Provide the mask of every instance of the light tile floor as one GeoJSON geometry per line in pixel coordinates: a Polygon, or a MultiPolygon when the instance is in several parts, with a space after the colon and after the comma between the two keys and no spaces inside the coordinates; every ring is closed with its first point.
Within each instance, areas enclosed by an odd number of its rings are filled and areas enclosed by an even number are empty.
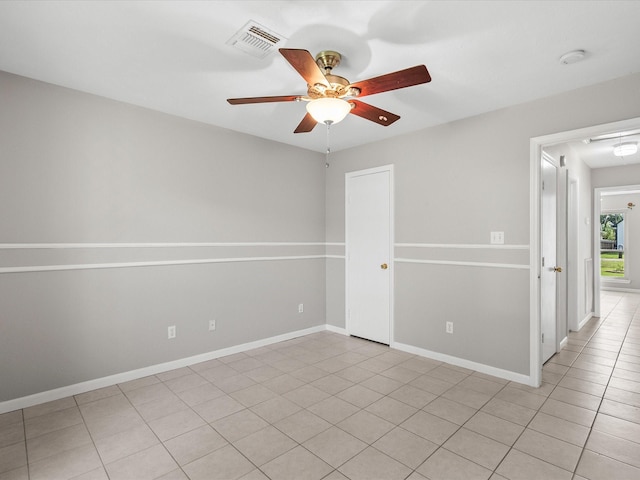
{"type": "Polygon", "coordinates": [[[565,349],[550,360],[543,369],[543,386],[536,389],[394,350],[362,340],[329,333],[320,333],[21,410],[0,415],[0,480],[81,479],[240,479],[416,480],[489,479],[640,479],[640,295],[605,292],[602,297],[602,317],[591,320],[579,333],[572,333],[565,349]]]}

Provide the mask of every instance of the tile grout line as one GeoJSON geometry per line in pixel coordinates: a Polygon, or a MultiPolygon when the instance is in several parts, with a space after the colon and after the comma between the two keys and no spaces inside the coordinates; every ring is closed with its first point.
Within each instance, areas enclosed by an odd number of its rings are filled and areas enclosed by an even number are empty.
{"type": "MultiPolygon", "coordinates": [[[[328,465],[332,468],[332,471],[327,474],[326,476],[322,477],[323,479],[328,477],[336,472],[343,474],[338,469],[363,452],[365,450],[370,447],[374,449],[384,455],[388,456],[386,453],[376,448],[373,444],[377,442],[381,437],[375,440],[371,443],[368,443],[345,430],[336,424],[329,422],[331,426],[321,432],[318,433],[309,439],[305,440],[305,442],[301,443],[297,442],[293,437],[292,440],[311,454],[315,456],[328,465]],[[357,452],[352,456],[345,460],[337,467],[335,467],[325,461],[313,452],[306,447],[303,443],[312,439],[326,431],[334,427],[364,443],[365,443],[366,447],[361,450],[362,451],[357,452]]],[[[365,411],[387,422],[392,423],[385,419],[379,416],[374,413],[366,411],[366,408],[372,404],[370,404],[364,407],[359,407],[357,404],[353,406],[359,409],[359,410],[349,415],[343,419],[338,423],[342,422],[349,418],[350,418],[363,411],[365,411]]],[[[368,378],[373,378],[374,376],[379,375],[383,376],[392,380],[396,380],[392,378],[384,376],[383,372],[400,365],[405,362],[403,361],[398,363],[390,365],[388,366],[390,367],[380,372],[371,371],[365,368],[365,370],[370,371],[373,375],[368,378]]],[[[389,352],[382,352],[379,354],[373,355],[361,360],[361,361],[352,364],[348,367],[345,367],[345,369],[350,367],[357,366],[358,364],[374,358],[389,352]]],[[[388,457],[413,471],[409,472],[409,476],[415,472],[415,469],[391,457],[388,457]]],[[[383,394],[374,390],[371,390],[384,396],[372,403],[379,401],[383,398],[394,398],[389,396],[391,392],[392,394],[394,390],[387,394],[383,394]]],[[[314,405],[319,402],[314,403],[314,404],[307,407],[302,407],[302,411],[303,410],[307,411],[315,416],[315,413],[310,411],[309,407],[314,405]]],[[[325,378],[331,375],[336,375],[337,372],[327,372],[327,374],[322,377],[318,379],[325,378]]],[[[392,429],[388,433],[396,428],[401,428],[406,431],[409,431],[398,425],[394,424],[392,429]]],[[[353,384],[352,386],[360,385],[366,379],[359,382],[352,382],[353,384]]],[[[334,394],[328,394],[331,396],[326,398],[336,397],[338,392],[334,394]]],[[[442,363],[439,363],[435,368],[442,366],[442,363]]],[[[399,400],[397,401],[409,406],[411,406],[399,400]]],[[[304,385],[309,385],[314,382],[308,382],[304,385]]],[[[285,452],[277,457],[276,458],[285,454],[291,450],[285,452]]],[[[261,472],[267,475],[265,472],[258,467],[261,472]]],[[[350,401],[343,400],[352,405],[350,401]]],[[[280,431],[275,425],[271,425],[280,431]]],[[[280,432],[287,436],[286,432],[280,432]]],[[[423,409],[418,409],[416,410],[420,411],[423,409]]],[[[345,390],[352,387],[347,387],[345,390]]],[[[402,385],[409,385],[406,383],[402,385]]],[[[367,386],[362,388],[368,388],[367,386]]],[[[417,411],[413,414],[418,413],[417,411]]],[[[329,393],[328,391],[324,393],[329,393]]],[[[322,419],[326,421],[328,420],[322,419]]],[[[432,454],[436,452],[434,451],[432,454]]],[[[425,375],[421,374],[419,375],[425,375]]],[[[359,367],[362,368],[364,367],[359,367]]],[[[420,372],[415,372],[418,373],[420,372]]],[[[397,387],[400,388],[402,387],[397,387]]],[[[438,398],[440,397],[435,397],[438,398]]]]}
{"type": "MultiPolygon", "coordinates": [[[[424,464],[424,463],[441,449],[443,449],[448,451],[450,451],[445,448],[444,447],[444,443],[445,443],[464,427],[464,425],[480,411],[482,407],[483,407],[489,402],[499,393],[506,387],[510,384],[506,383],[488,400],[478,409],[476,409],[476,411],[472,417],[471,417],[464,422],[442,442],[442,444],[438,446],[435,450],[416,467],[414,468],[407,465],[395,459],[392,459],[412,470],[409,474],[405,479],[409,477],[415,473],[420,473],[416,471],[424,464]]],[[[413,414],[405,420],[406,421],[407,420],[418,413],[422,411],[424,412],[424,408],[431,403],[440,398],[448,391],[453,388],[457,386],[463,381],[471,376],[475,373],[475,371],[471,371],[473,372],[469,374],[464,378],[460,380],[454,384],[446,390],[440,394],[439,394],[425,405],[421,408],[416,409],[419,410],[413,414]]],[[[394,425],[394,428],[400,428],[408,432],[421,437],[421,438],[425,438],[421,436],[414,433],[410,431],[398,424],[399,425],[394,425]]],[[[383,454],[386,455],[386,453],[379,450],[374,446],[373,447],[373,443],[376,443],[379,439],[378,439],[372,443],[367,445],[379,451],[383,454]]],[[[461,457],[483,468],[487,468],[477,463],[472,460],[465,458],[467,457],[461,457]]],[[[435,367],[433,369],[443,366],[446,368],[447,363],[441,363],[435,367]]],[[[446,419],[430,413],[429,412],[425,412],[447,421],[451,423],[455,423],[448,420],[446,419]]],[[[393,397],[390,397],[390,393],[393,393],[393,391],[388,394],[383,395],[382,399],[383,398],[387,398],[387,397],[391,398],[395,400],[393,397]]],[[[464,406],[468,406],[460,403],[454,400],[449,400],[451,401],[458,404],[464,406]]],[[[430,370],[428,371],[419,375],[419,376],[423,375],[427,375],[430,370]]],[[[374,415],[385,420],[387,420],[381,417],[380,417],[374,413],[371,413],[374,415]]],[[[435,393],[429,392],[425,390],[425,392],[430,393],[434,395],[436,395],[435,393]]],[[[412,406],[404,402],[400,402],[406,405],[412,406]]],[[[366,406],[365,408],[361,408],[360,411],[365,410],[366,410],[366,406]]],[[[342,466],[343,465],[349,461],[348,459],[347,461],[343,462],[342,466]]],[[[440,380],[442,380],[436,377],[432,377],[432,378],[440,380]]],[[[410,382],[406,383],[404,385],[408,385],[410,382]]],[[[457,455],[459,455],[454,452],[450,452],[457,455]]],[[[351,415],[352,416],[359,412],[357,412],[351,415]]],[[[432,441],[428,439],[424,440],[430,441],[432,441]]],[[[379,375],[382,373],[376,373],[379,375]]],[[[497,384],[499,384],[496,382],[492,382],[497,384]]],[[[481,434],[477,434],[483,436],[485,436],[481,434]]],[[[339,427],[336,425],[337,428],[341,428],[339,427]]],[[[349,432],[344,431],[348,434],[349,432]]],[[[357,453],[354,457],[358,455],[357,453]]],[[[477,392],[480,393],[484,393],[482,392],[477,392]]],[[[470,407],[468,408],[472,408],[474,407],[470,407]]],[[[490,437],[486,437],[484,438],[488,438],[490,437]]],[[[393,366],[392,367],[389,368],[393,368],[393,366]]],[[[491,380],[486,380],[489,381],[491,380]]],[[[418,388],[420,387],[415,387],[418,388]]],[[[436,442],[431,442],[434,443],[436,442]]],[[[325,478],[327,477],[322,477],[325,478]]]]}
{"type": "MultiPolygon", "coordinates": [[[[414,472],[420,473],[416,471],[419,468],[437,452],[442,449],[443,449],[456,455],[458,455],[462,458],[479,466],[488,470],[490,470],[492,475],[496,472],[495,471],[506,457],[513,447],[509,447],[509,449],[501,460],[496,467],[492,470],[476,462],[465,457],[444,447],[444,444],[447,442],[467,424],[469,420],[475,416],[485,406],[509,385],[509,383],[507,383],[502,386],[502,388],[498,391],[478,409],[476,411],[472,417],[468,419],[445,440],[441,445],[437,446],[439,447],[417,467],[414,472]]],[[[494,440],[482,434],[478,433],[480,435],[491,440],[494,440]]],[[[436,398],[439,398],[443,395],[440,395],[436,398]]],[[[445,391],[443,394],[447,392],[445,391]]],[[[476,433],[478,432],[473,432],[476,433]]],[[[502,442],[497,442],[500,443],[502,442]]]]}
{"type": "MultiPolygon", "coordinates": [[[[228,439],[211,424],[214,422],[209,422],[193,408],[193,406],[187,404],[188,409],[198,416],[203,422],[224,439],[227,444],[220,447],[213,451],[217,451],[228,446],[232,447],[232,448],[258,470],[265,475],[267,475],[252,460],[247,457],[228,439]]],[[[186,478],[190,478],[188,474],[185,472],[183,467],[165,445],[165,441],[162,441],[154,430],[150,427],[148,422],[144,418],[135,405],[131,404],[144,421],[146,426],[151,430],[165,450],[171,457],[177,465],[179,470],[184,474],[186,478]]],[[[205,457],[214,452],[210,452],[189,462],[188,461],[187,465],[205,457]]],[[[179,436],[193,431],[201,427],[197,427],[174,437],[165,440],[168,441],[179,436]]],[[[193,370],[188,366],[189,370],[193,373],[203,378],[199,373],[193,370]]],[[[166,386],[165,381],[154,375],[159,381],[161,383],[166,386]]],[[[204,378],[207,382],[215,387],[214,383],[204,378]]],[[[180,398],[177,394],[167,386],[171,392],[180,398]]],[[[242,410],[251,410],[243,405],[244,409],[242,410]]],[[[225,392],[224,395],[234,398],[225,392]]],[[[232,415],[234,413],[227,415],[227,417],[232,415]]],[[[242,372],[238,372],[238,374],[242,374],[242,372]]],[[[225,416],[220,418],[226,418],[225,416]]],[[[122,392],[126,395],[126,393],[122,392]]]]}
{"type": "MultiPolygon", "coordinates": [[[[593,427],[599,413],[610,383],[623,347],[630,329],[634,322],[634,317],[638,310],[637,305],[626,328],[624,336],[622,340],[610,375],[599,403],[596,411],[596,415],[587,435],[584,445],[582,449],[576,465],[576,471],[585,451],[587,449],[587,445],[593,431],[593,427]]],[[[609,312],[598,328],[590,338],[588,344],[595,335],[600,329],[600,327],[606,323],[611,312],[609,312]]],[[[572,478],[576,478],[577,472],[574,473],[572,478]]],[[[622,299],[622,298],[616,303],[616,307],[622,299]]]]}
{"type": "MultiPolygon", "coordinates": [[[[506,387],[518,388],[512,386],[513,382],[502,383],[492,382],[502,386],[497,391],[490,395],[485,393],[490,398],[482,404],[479,408],[471,407],[469,405],[463,404],[455,400],[445,399],[465,407],[466,406],[474,409],[475,411],[471,416],[462,423],[444,440],[436,448],[429,456],[414,468],[409,466],[398,460],[394,457],[379,450],[374,445],[379,439],[379,438],[370,443],[368,442],[364,442],[366,446],[364,449],[343,462],[337,467],[333,467],[333,465],[329,464],[304,445],[291,437],[274,425],[271,421],[264,419],[268,424],[270,426],[274,427],[284,435],[292,439],[295,444],[292,448],[280,454],[270,461],[271,461],[289,452],[300,445],[303,449],[319,459],[331,467],[331,471],[326,476],[330,476],[336,472],[339,472],[339,468],[350,461],[365,450],[370,447],[383,454],[389,457],[395,461],[411,470],[409,476],[413,475],[424,463],[441,449],[451,452],[472,463],[488,470],[492,470],[476,462],[465,457],[464,455],[458,454],[448,449],[444,446],[450,439],[464,428],[470,420],[498,395],[505,390],[506,387]]],[[[549,395],[540,395],[534,392],[529,391],[526,389],[522,389],[522,391],[545,398],[545,399],[535,411],[535,413],[523,428],[522,432],[518,435],[516,439],[510,446],[494,439],[497,442],[508,447],[507,451],[500,461],[493,470],[491,474],[496,474],[498,469],[512,450],[521,451],[514,448],[514,446],[524,433],[529,427],[533,420],[541,410],[545,404],[550,398],[552,394],[560,384],[565,377],[574,378],[567,375],[567,374],[571,368],[580,368],[572,366],[590,345],[596,335],[603,331],[605,335],[604,340],[608,340],[606,335],[607,329],[603,330],[602,327],[617,327],[608,324],[609,320],[613,323],[620,322],[620,320],[616,320],[615,318],[611,319],[610,316],[620,303],[624,297],[621,297],[616,303],[614,307],[601,319],[594,325],[595,329],[590,334],[584,344],[585,345],[577,345],[579,348],[576,358],[573,359],[565,372],[559,376],[557,383],[552,383],[548,382],[552,387],[548,394],[549,395]]],[[[622,322],[628,322],[622,340],[616,340],[616,342],[620,342],[620,346],[617,351],[611,372],[608,376],[607,382],[605,386],[596,410],[595,411],[596,416],[592,422],[584,442],[581,448],[580,454],[573,472],[571,472],[574,479],[577,475],[576,471],[582,458],[593,429],[593,423],[595,423],[595,419],[600,412],[600,409],[603,402],[610,383],[614,375],[614,371],[622,353],[627,338],[631,329],[634,325],[635,320],[635,316],[638,312],[638,306],[636,305],[634,312],[630,320],[622,320],[622,322]]],[[[410,406],[413,407],[413,406],[401,400],[398,400],[391,396],[392,393],[402,387],[398,387],[390,392],[382,395],[381,398],[364,407],[360,407],[354,404],[359,410],[340,421],[342,421],[355,415],[360,412],[365,411],[392,424],[392,428],[387,433],[394,430],[396,427],[412,433],[414,433],[401,426],[401,424],[408,419],[406,419],[398,423],[393,422],[373,412],[366,410],[372,404],[385,398],[389,398],[410,406]]],[[[460,380],[454,383],[443,392],[437,395],[431,400],[425,405],[420,408],[414,407],[417,411],[410,415],[408,418],[410,418],[414,415],[420,412],[425,412],[453,423],[457,423],[435,414],[428,412],[424,410],[427,406],[438,399],[443,398],[447,391],[451,390],[465,380],[473,376],[475,372],[473,371],[460,380]]],[[[207,422],[189,403],[187,407],[206,423],[204,424],[207,425],[224,438],[228,445],[230,445],[258,471],[266,475],[264,471],[235,447],[234,443],[230,441],[215,428],[212,423],[207,422]]],[[[78,402],[78,399],[74,397],[74,405],[78,409],[84,425],[88,432],[92,443],[100,459],[101,464],[107,476],[110,477],[107,471],[106,466],[97,448],[93,434],[88,430],[86,420],[78,402]]],[[[142,417],[145,426],[151,430],[155,437],[176,464],[177,468],[171,471],[176,472],[179,470],[186,475],[186,473],[181,466],[168,449],[163,441],[159,438],[157,433],[152,429],[147,421],[142,417]]],[[[392,380],[396,380],[406,385],[410,385],[410,382],[405,382],[396,378],[383,375],[384,372],[390,369],[401,365],[410,358],[416,357],[414,356],[409,357],[409,358],[396,363],[390,363],[385,370],[380,372],[366,369],[374,375],[378,375],[392,380]]],[[[31,478],[30,466],[27,447],[26,428],[25,413],[23,408],[21,412],[23,425],[22,425],[25,438],[25,452],[27,460],[27,474],[28,478],[31,478]]],[[[126,398],[129,405],[135,410],[138,415],[142,416],[138,408],[131,401],[125,392],[118,386],[118,392],[126,398]]],[[[417,378],[421,376],[430,376],[429,373],[436,368],[443,367],[447,368],[448,364],[444,363],[440,363],[440,364],[429,370],[423,373],[416,370],[414,372],[419,374],[417,378]]],[[[381,352],[371,356],[370,356],[346,367],[345,368],[356,366],[361,363],[387,353],[388,352],[381,352]]],[[[326,429],[314,435],[312,438],[331,428],[335,427],[345,432],[350,435],[353,435],[332,422],[327,422],[331,425],[326,429]]],[[[323,369],[324,370],[324,374],[322,378],[328,377],[332,375],[336,375],[337,372],[328,371],[323,369]]],[[[558,468],[562,468],[547,461],[538,458],[532,455],[535,458],[541,461],[558,468]]],[[[335,396],[340,392],[332,393],[320,389],[331,396],[329,398],[333,397],[340,398],[335,396]]],[[[242,404],[244,410],[252,412],[251,408],[242,404]]],[[[310,405],[306,407],[302,407],[302,410],[307,411],[313,414],[309,409],[310,405]]],[[[483,437],[493,440],[493,439],[481,433],[474,432],[483,437]]],[[[354,384],[351,386],[360,385],[364,381],[354,382],[350,380],[354,384]]],[[[165,380],[156,377],[158,381],[165,385],[166,385],[165,380]]],[[[291,372],[282,370],[282,375],[290,375],[291,372]]],[[[204,377],[209,384],[216,386],[214,382],[204,377]]],[[[304,385],[310,385],[314,382],[305,381],[304,385]]],[[[429,393],[432,393],[427,390],[418,387],[414,387],[429,393]]],[[[138,452],[135,452],[121,458],[126,458],[131,456],[138,452]]],[[[339,355],[334,354],[326,359],[334,358],[339,355]]],[[[201,376],[199,372],[191,370],[192,373],[201,376]]],[[[435,375],[431,378],[442,380],[442,379],[435,375]]],[[[575,378],[581,381],[588,382],[588,380],[584,380],[577,377],[575,378]]],[[[256,385],[262,385],[263,382],[256,381],[256,385]]],[[[611,328],[610,332],[615,334],[616,330],[611,328]]],[[[238,374],[244,375],[245,372],[238,371],[238,374]]],[[[472,388],[470,389],[480,393],[484,393],[472,388]]],[[[587,393],[580,390],[575,390],[576,392],[587,393]]],[[[516,404],[513,402],[509,402],[523,407],[525,405],[516,404]]],[[[568,387],[564,387],[573,391],[575,389],[568,387]]],[[[225,395],[230,396],[232,394],[224,392],[225,395]]],[[[315,362],[307,366],[314,365],[319,362],[315,362]]],[[[383,393],[376,390],[372,390],[380,394],[383,393]]],[[[170,389],[173,394],[177,395],[177,393],[170,389]]],[[[262,363],[270,365],[267,361],[262,363]]],[[[286,356],[289,358],[295,358],[288,355],[286,356]]],[[[274,391],[275,395],[280,395],[274,391]]],[[[145,449],[139,450],[144,452],[145,449]]],[[[567,404],[573,406],[573,404],[567,404]]],[[[532,407],[531,410],[535,410],[532,407]]],[[[521,426],[523,425],[517,424],[517,425],[521,426]]],[[[417,435],[423,438],[421,435],[417,435]]],[[[621,461],[620,462],[629,465],[621,461]]],[[[550,436],[557,438],[552,435],[550,436]]],[[[487,413],[489,415],[493,414],[487,413]]],[[[556,415],[548,414],[554,416],[556,415]]]]}
{"type": "MultiPolygon", "coordinates": [[[[109,474],[107,470],[106,465],[95,442],[95,438],[87,426],[86,418],[85,417],[75,395],[73,397],[83,422],[83,424],[89,435],[92,444],[97,454],[105,474],[109,477],[109,474]]],[[[128,398],[120,388],[119,385],[116,384],[119,390],[125,397],[130,404],[130,402],[128,398]]]]}
{"type": "MultiPolygon", "coordinates": [[[[364,442],[367,445],[363,450],[356,453],[351,457],[342,462],[338,467],[334,467],[326,462],[329,466],[333,468],[333,470],[327,474],[328,475],[322,478],[327,478],[328,476],[333,474],[335,472],[341,473],[339,470],[340,467],[344,465],[357,456],[365,450],[370,447],[381,453],[386,456],[389,456],[384,452],[383,452],[375,447],[373,444],[377,442],[381,437],[375,440],[371,443],[369,443],[365,442],[342,428],[336,424],[331,424],[331,427],[330,427],[322,432],[320,432],[312,437],[310,438],[313,438],[318,435],[331,428],[335,427],[349,435],[353,436],[357,439],[364,442]]],[[[439,445],[437,449],[415,468],[415,469],[391,457],[388,457],[411,470],[411,471],[408,476],[410,476],[429,458],[438,451],[441,447],[441,445],[439,445]]],[[[379,416],[374,413],[370,412],[369,412],[365,409],[372,404],[369,405],[368,405],[364,407],[360,407],[356,405],[353,405],[358,408],[359,408],[359,410],[341,420],[341,422],[346,420],[347,419],[352,417],[362,411],[365,411],[381,419],[390,423],[393,423],[379,416]]],[[[401,362],[391,365],[386,369],[381,372],[370,371],[374,374],[368,378],[372,378],[376,375],[380,375],[384,377],[383,372],[391,368],[393,368],[402,364],[404,362],[401,362]]],[[[357,362],[349,366],[357,366],[358,364],[381,355],[388,352],[384,352],[367,358],[368,359],[364,359],[360,362],[357,362]]],[[[393,393],[394,389],[393,391],[388,393],[389,394],[383,394],[374,390],[371,391],[373,391],[382,395],[383,395],[381,398],[373,402],[372,403],[379,401],[383,398],[393,398],[394,397],[390,397],[390,393],[393,393]]],[[[315,456],[318,456],[313,452],[311,451],[307,448],[301,443],[297,444],[306,450],[310,453],[315,456]]],[[[398,425],[394,424],[393,428],[389,431],[391,431],[396,428],[400,428],[410,433],[413,433],[398,425]]],[[[461,428],[462,428],[462,424],[458,429],[449,436],[445,442],[452,436],[461,428]]],[[[420,411],[423,411],[424,407],[420,408],[418,408],[416,412],[408,418],[416,414],[420,411]]],[[[440,363],[434,367],[434,369],[447,364],[440,363]]],[[[439,395],[431,401],[427,403],[427,405],[433,401],[437,400],[436,399],[441,397],[441,395],[439,395]]],[[[326,376],[324,376],[320,378],[324,378],[335,373],[328,372],[326,376]]],[[[456,386],[459,383],[464,380],[464,379],[463,379],[456,383],[457,384],[452,384],[452,388],[456,386]]],[[[421,374],[417,376],[426,375],[427,375],[430,370],[424,373],[419,373],[421,374]]],[[[406,405],[410,406],[412,405],[406,404],[406,403],[399,400],[396,400],[406,405]]],[[[354,385],[352,386],[359,385],[363,382],[357,382],[359,383],[354,383],[354,385]]],[[[307,407],[303,407],[303,410],[309,411],[307,407]]],[[[473,372],[472,373],[467,375],[465,379],[471,376],[473,372]]],[[[393,378],[384,376],[387,378],[394,380],[393,378]]],[[[336,394],[333,394],[332,397],[336,397],[336,394]]],[[[407,385],[410,383],[406,383],[403,385],[407,385]]],[[[324,461],[319,456],[320,460],[324,461]]],[[[287,433],[283,432],[282,433],[286,435],[286,434],[287,433]]],[[[306,383],[309,384],[313,382],[311,382],[306,383]]],[[[309,412],[313,414],[315,413],[311,412],[309,412]]],[[[295,441],[297,440],[293,439],[291,439],[295,441]]],[[[282,454],[283,456],[286,452],[282,454]]],[[[369,387],[365,387],[363,388],[367,388],[369,387]]],[[[274,426],[274,428],[278,428],[276,427],[274,426]]],[[[307,441],[310,440],[309,438],[307,441]]],[[[418,373],[420,372],[415,372],[418,373]]],[[[432,377],[435,378],[437,377],[432,377]]],[[[367,380],[362,380],[365,381],[367,380]]],[[[397,387],[400,388],[402,387],[397,387]]]]}
{"type": "MultiPolygon", "coordinates": [[[[347,463],[360,454],[365,450],[368,448],[372,448],[376,450],[382,454],[386,456],[389,456],[384,452],[383,452],[372,445],[377,442],[380,438],[384,437],[384,435],[381,437],[375,440],[371,443],[363,442],[365,441],[361,439],[348,432],[336,424],[331,424],[331,426],[327,430],[331,428],[335,427],[349,435],[350,435],[366,444],[367,446],[362,450],[356,453],[352,456],[342,462],[338,467],[334,467],[330,465],[333,469],[331,473],[330,471],[326,476],[322,477],[323,479],[328,477],[334,473],[335,472],[337,472],[343,475],[339,470],[339,468],[346,464],[347,463]]],[[[386,394],[382,394],[383,396],[381,398],[362,408],[356,405],[353,405],[358,408],[359,408],[359,410],[341,420],[339,423],[344,421],[349,418],[350,418],[363,411],[366,411],[379,418],[390,423],[392,423],[385,419],[375,414],[376,413],[369,412],[365,409],[369,406],[384,398],[392,398],[394,401],[393,397],[390,397],[390,393],[394,393],[392,392],[398,389],[396,389],[386,394]]],[[[390,365],[388,369],[386,369],[381,372],[372,372],[374,375],[368,378],[372,378],[376,375],[380,375],[384,377],[383,372],[400,365],[405,362],[404,361],[393,365],[390,365]]],[[[403,463],[398,460],[391,457],[388,457],[411,470],[411,471],[407,477],[412,475],[415,471],[415,469],[403,463]]],[[[382,353],[372,357],[368,357],[368,358],[354,364],[350,365],[351,366],[357,366],[358,364],[363,362],[369,359],[374,358],[378,356],[384,354],[382,353]]],[[[406,431],[409,431],[398,425],[394,424],[392,429],[388,432],[384,434],[386,435],[388,433],[396,428],[401,428],[406,431]]],[[[304,445],[300,444],[300,445],[312,454],[316,456],[317,456],[315,453],[307,449],[304,445]]],[[[333,372],[335,373],[329,373],[325,377],[321,377],[324,378],[330,375],[334,375],[338,372],[333,372]]],[[[354,385],[352,386],[359,385],[363,382],[357,382],[359,383],[354,383],[354,385]]],[[[334,398],[339,392],[335,393],[337,394],[330,395],[334,398]]],[[[411,406],[399,400],[396,400],[406,405],[411,406]]],[[[440,364],[433,368],[437,368],[443,364],[440,364]]],[[[407,418],[409,418],[419,412],[416,412],[409,417],[407,418]]],[[[307,406],[303,409],[309,411],[307,406]]],[[[384,376],[387,378],[394,380],[393,378],[384,376]]],[[[324,431],[317,434],[316,436],[324,432],[325,430],[324,431]]],[[[402,385],[408,385],[408,383],[406,383],[402,385]]],[[[423,409],[418,409],[416,410],[420,411],[423,409]]],[[[351,403],[347,401],[347,403],[348,403],[352,405],[351,403]]],[[[376,391],[376,393],[382,393],[376,391]]],[[[418,376],[423,375],[425,374],[421,374],[418,376]]],[[[346,389],[350,388],[352,387],[346,387],[348,388],[346,389]]],[[[369,388],[367,387],[362,387],[365,388],[369,388]]],[[[345,368],[349,368],[351,367],[347,367],[345,368]]],[[[432,454],[436,452],[434,450],[434,452],[432,454]]],[[[312,413],[313,415],[313,412],[309,412],[312,413]]],[[[367,380],[362,380],[365,381],[367,380]]],[[[397,387],[400,388],[402,387],[397,387]]],[[[374,391],[376,390],[371,390],[374,391]]],[[[413,432],[408,432],[411,433],[413,432]]]]}
{"type": "Polygon", "coordinates": [[[29,458],[29,454],[27,446],[26,420],[24,414],[24,409],[21,409],[22,424],[23,428],[24,440],[25,455],[27,471],[27,478],[29,479],[31,478],[30,465],[29,458]]]}
{"type": "MultiPolygon", "coordinates": [[[[188,476],[180,464],[174,456],[169,450],[164,443],[159,437],[157,433],[152,429],[147,420],[143,417],[141,413],[138,409],[131,401],[124,391],[123,392],[119,385],[117,386],[129,403],[136,412],[143,420],[145,424],[157,439],[159,443],[176,464],[181,472],[188,478],[188,476]]],[[[103,464],[105,472],[109,478],[110,477],[107,469],[105,464],[103,464]]],[[[164,381],[163,381],[155,375],[153,376],[156,378],[164,385],[164,381]]],[[[149,447],[146,449],[140,450],[143,451],[153,447],[149,447]]],[[[130,457],[136,453],[134,453],[128,456],[130,457]]],[[[193,411],[190,405],[189,408],[193,411]]],[[[194,411],[198,416],[200,415],[194,411]]],[[[117,461],[122,459],[118,459],[117,461]]]]}
{"type": "MultiPolygon", "coordinates": [[[[599,321],[597,327],[589,337],[578,353],[578,355],[571,363],[571,364],[565,373],[563,373],[557,383],[552,385],[553,387],[547,396],[545,400],[536,411],[536,413],[524,427],[523,431],[518,436],[502,459],[493,471],[492,474],[498,474],[497,471],[500,466],[512,450],[521,451],[514,447],[517,442],[526,431],[529,426],[550,398],[553,393],[567,373],[573,364],[592,339],[600,329],[607,319],[609,314],[607,316],[599,321]]],[[[575,466],[574,471],[569,471],[564,469],[545,460],[538,458],[539,460],[571,473],[573,479],[576,475],[575,471],[579,464],[587,442],[593,427],[593,423],[589,428],[589,432],[583,446],[581,447],[581,451],[575,466]]],[[[600,402],[601,403],[604,396],[604,391],[600,402]]],[[[529,455],[531,455],[525,452],[520,452],[529,455]]],[[[552,416],[556,416],[549,414],[552,416]]],[[[595,416],[594,421],[595,423],[595,416]]]]}

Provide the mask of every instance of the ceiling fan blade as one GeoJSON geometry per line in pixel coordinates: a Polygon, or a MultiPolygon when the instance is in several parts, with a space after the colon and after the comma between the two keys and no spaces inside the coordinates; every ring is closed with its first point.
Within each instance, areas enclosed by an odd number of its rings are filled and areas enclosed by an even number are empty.
{"type": "Polygon", "coordinates": [[[360,91],[359,97],[370,95],[430,82],[431,78],[425,65],[420,65],[414,67],[372,78],[351,84],[350,87],[358,88],[360,91]]]}
{"type": "Polygon", "coordinates": [[[283,96],[275,96],[259,97],[239,98],[227,99],[228,103],[233,105],[246,104],[262,103],[277,102],[283,102],[296,101],[300,99],[300,95],[287,95],[283,96]]]}
{"type": "Polygon", "coordinates": [[[330,85],[322,71],[311,54],[307,50],[299,49],[290,49],[282,48],[278,50],[294,68],[306,81],[308,85],[313,86],[317,84],[321,84],[330,87],[330,85]]]}
{"type": "Polygon", "coordinates": [[[304,133],[311,132],[317,123],[315,119],[308,112],[293,133],[304,133]]]}
{"type": "Polygon", "coordinates": [[[400,116],[357,100],[349,100],[349,103],[354,105],[350,112],[350,113],[361,117],[383,126],[388,126],[400,119],[400,116]]]}

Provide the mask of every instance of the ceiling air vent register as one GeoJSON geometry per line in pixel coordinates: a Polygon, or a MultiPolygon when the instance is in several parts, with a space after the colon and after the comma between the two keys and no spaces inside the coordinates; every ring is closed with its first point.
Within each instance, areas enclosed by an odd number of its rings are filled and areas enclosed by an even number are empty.
{"type": "Polygon", "coordinates": [[[274,51],[279,43],[287,39],[252,20],[250,20],[225,43],[257,58],[264,58],[274,51]]]}

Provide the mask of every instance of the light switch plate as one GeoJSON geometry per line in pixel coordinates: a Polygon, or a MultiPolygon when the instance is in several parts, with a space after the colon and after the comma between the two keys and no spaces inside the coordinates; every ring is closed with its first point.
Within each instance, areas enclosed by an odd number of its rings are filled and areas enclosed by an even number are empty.
{"type": "Polygon", "coordinates": [[[504,232],[491,232],[490,241],[491,244],[504,244],[504,232]]]}

